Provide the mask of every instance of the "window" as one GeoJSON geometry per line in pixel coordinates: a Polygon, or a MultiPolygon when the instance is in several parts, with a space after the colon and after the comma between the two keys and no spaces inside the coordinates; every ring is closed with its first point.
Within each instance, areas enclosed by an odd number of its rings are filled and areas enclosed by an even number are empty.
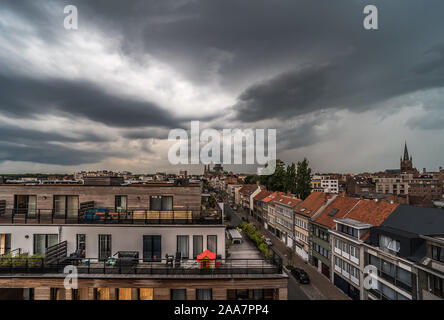
{"type": "Polygon", "coordinates": [[[430,288],[434,295],[438,296],[439,297],[444,298],[444,279],[438,277],[433,275],[429,275],[430,288]]]}
{"type": "Polygon", "coordinates": [[[111,236],[112,235],[105,235],[101,234],[103,235],[99,235],[99,260],[102,261],[106,260],[107,259],[112,256],[111,236]]]}
{"type": "Polygon", "coordinates": [[[143,238],[143,259],[144,261],[155,262],[160,262],[162,257],[161,252],[161,236],[159,235],[144,235],[143,238]]]}
{"type": "Polygon", "coordinates": [[[35,254],[45,255],[46,251],[47,248],[57,244],[58,242],[58,234],[34,234],[34,240],[33,238],[34,243],[34,247],[33,249],[35,254]]]}
{"type": "Polygon", "coordinates": [[[120,195],[116,195],[118,196],[115,196],[115,207],[116,211],[123,212],[127,210],[127,202],[128,204],[127,196],[120,195]]]}
{"type": "Polygon", "coordinates": [[[55,195],[54,198],[54,203],[53,205],[54,209],[54,213],[57,215],[65,215],[69,217],[77,217],[78,214],[79,204],[78,196],[55,195]]]}
{"type": "Polygon", "coordinates": [[[212,300],[212,289],[196,289],[196,300],[212,300]]]}
{"type": "Polygon", "coordinates": [[[186,300],[186,289],[171,289],[171,300],[186,300]]]}
{"type": "Polygon", "coordinates": [[[193,238],[193,259],[197,259],[197,256],[203,252],[203,236],[201,235],[194,235],[193,238]]]}
{"type": "Polygon", "coordinates": [[[217,254],[217,236],[215,235],[208,235],[207,238],[207,249],[212,252],[217,254]]]}
{"type": "Polygon", "coordinates": [[[178,235],[177,238],[177,252],[180,252],[182,258],[187,259],[189,258],[189,236],[187,235],[178,235]]]}
{"type": "Polygon", "coordinates": [[[379,240],[379,246],[383,251],[388,252],[394,254],[398,253],[400,249],[400,242],[389,237],[382,235],[380,235],[379,240]]]}
{"type": "Polygon", "coordinates": [[[0,234],[0,255],[6,254],[10,252],[11,248],[11,234],[0,234]]]}
{"type": "Polygon", "coordinates": [[[86,251],[86,235],[84,234],[77,234],[76,237],[76,250],[81,250],[81,251],[84,255],[86,251]]]}
{"type": "Polygon", "coordinates": [[[37,197],[34,195],[15,195],[14,198],[14,208],[16,213],[19,214],[35,215],[37,210],[37,197]]]}
{"type": "Polygon", "coordinates": [[[442,262],[444,262],[444,248],[439,247],[431,245],[432,251],[432,259],[435,260],[442,262]]]}
{"type": "Polygon", "coordinates": [[[150,199],[150,210],[161,211],[169,211],[173,210],[173,197],[171,196],[151,196],[150,199]]]}

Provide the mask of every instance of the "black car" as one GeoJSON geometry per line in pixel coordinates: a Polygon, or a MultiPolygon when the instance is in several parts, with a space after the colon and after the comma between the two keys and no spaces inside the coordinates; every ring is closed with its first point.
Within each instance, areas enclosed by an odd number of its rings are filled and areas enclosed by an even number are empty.
{"type": "Polygon", "coordinates": [[[291,274],[302,284],[306,284],[310,283],[310,280],[308,274],[303,270],[298,268],[294,268],[291,270],[291,274]]]}

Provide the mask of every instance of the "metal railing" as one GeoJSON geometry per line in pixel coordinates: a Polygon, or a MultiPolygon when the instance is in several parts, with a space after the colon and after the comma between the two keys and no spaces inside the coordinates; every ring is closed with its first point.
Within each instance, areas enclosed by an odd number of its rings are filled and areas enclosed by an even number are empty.
{"type": "Polygon", "coordinates": [[[282,266],[276,263],[275,259],[219,259],[207,261],[201,261],[193,259],[184,259],[168,264],[166,259],[160,259],[154,262],[147,262],[146,259],[133,259],[132,261],[116,259],[109,259],[106,261],[100,261],[96,258],[71,258],[67,257],[51,263],[47,263],[44,258],[23,257],[19,258],[4,258],[0,257],[0,274],[6,274],[29,273],[37,274],[64,273],[64,268],[68,265],[75,265],[77,269],[78,274],[125,274],[148,275],[241,275],[279,274],[282,273],[282,266]]]}
{"type": "Polygon", "coordinates": [[[118,210],[106,208],[97,208],[91,211],[71,210],[66,210],[62,212],[58,212],[52,209],[37,209],[33,210],[13,209],[7,209],[4,214],[0,214],[0,223],[35,224],[222,224],[222,216],[219,211],[215,210],[207,211],[185,210],[164,210],[160,211],[141,208],[134,208],[126,210],[118,210]]]}

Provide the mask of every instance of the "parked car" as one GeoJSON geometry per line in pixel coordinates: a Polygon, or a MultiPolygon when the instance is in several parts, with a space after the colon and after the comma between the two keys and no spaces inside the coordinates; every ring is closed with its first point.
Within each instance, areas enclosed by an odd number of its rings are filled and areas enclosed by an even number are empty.
{"type": "Polygon", "coordinates": [[[270,238],[265,238],[264,241],[265,244],[269,246],[272,246],[273,244],[270,238]]]}
{"type": "Polygon", "coordinates": [[[291,274],[295,277],[298,282],[302,284],[306,284],[310,283],[310,280],[308,274],[303,270],[298,268],[294,268],[291,270],[291,274]]]}

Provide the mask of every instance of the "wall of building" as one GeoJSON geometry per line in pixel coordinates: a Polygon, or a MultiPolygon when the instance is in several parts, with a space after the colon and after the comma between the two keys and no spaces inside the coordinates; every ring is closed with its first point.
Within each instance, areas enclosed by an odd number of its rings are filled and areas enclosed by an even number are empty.
{"type": "Polygon", "coordinates": [[[192,257],[193,243],[193,235],[203,235],[203,250],[207,250],[207,235],[217,235],[217,254],[222,255],[225,259],[225,226],[197,225],[189,226],[185,225],[175,226],[143,226],[133,225],[129,226],[117,225],[98,226],[94,225],[65,225],[61,226],[53,225],[0,225],[0,233],[11,233],[11,249],[21,248],[26,252],[33,254],[33,234],[61,234],[60,241],[67,241],[68,245],[68,254],[76,251],[76,234],[86,234],[86,257],[93,258],[98,258],[98,238],[100,234],[107,234],[111,235],[112,243],[112,253],[119,251],[139,251],[139,258],[143,259],[143,235],[161,235],[161,257],[164,258],[166,254],[174,255],[177,250],[177,235],[189,235],[189,250],[190,258],[192,257]]]}
{"type": "Polygon", "coordinates": [[[167,195],[173,196],[173,209],[178,210],[184,210],[188,207],[191,210],[200,210],[201,198],[200,186],[196,184],[185,186],[177,186],[165,184],[142,185],[126,186],[96,186],[74,185],[0,185],[0,200],[6,200],[6,208],[11,210],[14,206],[14,195],[37,195],[37,209],[53,209],[53,195],[79,195],[79,203],[89,201],[95,201],[95,207],[115,208],[115,195],[128,195],[128,208],[149,208],[150,200],[150,196],[167,195]]]}

